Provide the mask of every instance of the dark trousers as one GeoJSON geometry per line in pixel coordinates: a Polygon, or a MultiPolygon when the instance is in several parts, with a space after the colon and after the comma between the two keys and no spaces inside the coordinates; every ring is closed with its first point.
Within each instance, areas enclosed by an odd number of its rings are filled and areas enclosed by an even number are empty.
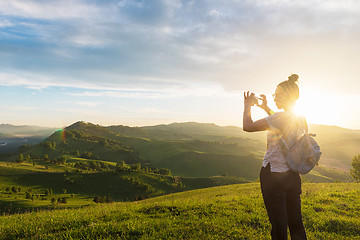
{"type": "Polygon", "coordinates": [[[299,174],[291,170],[284,173],[275,173],[270,171],[270,163],[266,167],[262,167],[260,174],[261,189],[265,205],[272,228],[271,232],[272,240],[287,240],[287,228],[289,225],[290,234],[292,240],[302,240],[307,239],[302,219],[301,210],[301,202],[300,198],[301,190],[301,180],[299,174]]]}

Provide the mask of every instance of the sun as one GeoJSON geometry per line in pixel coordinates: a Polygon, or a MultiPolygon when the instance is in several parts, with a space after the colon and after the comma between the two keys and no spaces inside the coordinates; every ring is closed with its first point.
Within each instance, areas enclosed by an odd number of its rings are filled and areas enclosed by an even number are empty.
{"type": "Polygon", "coordinates": [[[300,97],[297,102],[294,110],[296,114],[306,117],[308,123],[324,124],[326,125],[335,123],[334,120],[336,120],[336,115],[331,113],[335,113],[334,109],[341,106],[336,106],[338,105],[332,96],[323,92],[304,91],[300,93],[300,97]]]}

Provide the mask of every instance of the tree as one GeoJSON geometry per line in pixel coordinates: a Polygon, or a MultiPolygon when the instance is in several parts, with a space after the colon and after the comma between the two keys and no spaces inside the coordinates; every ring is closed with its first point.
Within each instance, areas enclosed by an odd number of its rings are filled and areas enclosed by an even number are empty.
{"type": "Polygon", "coordinates": [[[81,154],[81,156],[82,158],[91,159],[93,155],[93,153],[91,152],[85,151],[85,152],[81,154]]]}
{"type": "Polygon", "coordinates": [[[31,160],[31,156],[30,155],[26,155],[24,159],[27,163],[28,162],[31,160]]]}
{"type": "Polygon", "coordinates": [[[65,164],[66,160],[67,162],[67,157],[66,156],[62,156],[62,157],[57,158],[56,162],[59,164],[65,164]]]}
{"type": "Polygon", "coordinates": [[[354,181],[360,182],[360,154],[359,154],[355,156],[354,157],[352,160],[352,164],[351,164],[353,169],[350,170],[352,177],[356,180],[354,181]]]}
{"type": "Polygon", "coordinates": [[[18,188],[14,186],[12,186],[12,192],[17,193],[18,192],[18,188]]]}
{"type": "Polygon", "coordinates": [[[105,198],[105,202],[108,203],[112,203],[113,201],[112,197],[109,195],[105,198]]]}
{"type": "Polygon", "coordinates": [[[43,157],[42,157],[44,161],[49,161],[49,157],[48,154],[43,154],[43,157]]]}
{"type": "Polygon", "coordinates": [[[131,166],[131,170],[136,171],[140,171],[141,169],[141,164],[139,163],[135,163],[137,164],[132,164],[131,166]]]}
{"type": "Polygon", "coordinates": [[[28,192],[26,192],[26,197],[25,198],[27,199],[31,199],[31,194],[28,192]]]}
{"type": "Polygon", "coordinates": [[[125,162],[121,160],[122,161],[117,162],[116,166],[116,170],[124,170],[125,168],[125,162]]]}
{"type": "Polygon", "coordinates": [[[108,146],[108,141],[105,137],[103,140],[102,138],[99,142],[101,145],[105,147],[108,146]]]}
{"type": "Polygon", "coordinates": [[[96,197],[95,196],[93,200],[95,203],[99,203],[100,202],[100,198],[97,196],[96,197]]]}
{"type": "Polygon", "coordinates": [[[97,196],[92,200],[96,203],[104,203],[105,201],[105,197],[99,196],[97,196]]]}
{"type": "Polygon", "coordinates": [[[75,156],[78,157],[80,156],[79,150],[75,150],[74,153],[75,156]]]}
{"type": "Polygon", "coordinates": [[[42,145],[49,149],[55,149],[56,148],[56,144],[57,143],[53,142],[46,141],[42,143],[42,145]]]}
{"type": "Polygon", "coordinates": [[[163,175],[167,175],[171,176],[171,170],[166,168],[162,168],[158,170],[159,174],[163,175]]]}
{"type": "Polygon", "coordinates": [[[17,157],[16,162],[20,163],[24,162],[24,158],[23,154],[19,154],[18,159],[17,157]]]}

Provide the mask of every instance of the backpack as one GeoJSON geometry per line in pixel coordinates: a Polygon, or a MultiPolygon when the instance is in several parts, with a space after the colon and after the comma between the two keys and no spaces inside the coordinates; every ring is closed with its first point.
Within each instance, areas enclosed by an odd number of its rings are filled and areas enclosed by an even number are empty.
{"type": "Polygon", "coordinates": [[[308,134],[306,130],[305,133],[290,147],[288,149],[284,143],[282,137],[279,141],[283,154],[286,160],[288,165],[292,170],[301,174],[306,174],[312,170],[318,163],[320,159],[321,154],[320,147],[317,143],[314,138],[317,135],[313,134],[308,134]]]}

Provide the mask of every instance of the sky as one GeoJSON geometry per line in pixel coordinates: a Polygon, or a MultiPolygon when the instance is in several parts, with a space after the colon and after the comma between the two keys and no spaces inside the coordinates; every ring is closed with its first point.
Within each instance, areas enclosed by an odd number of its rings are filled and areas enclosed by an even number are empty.
{"type": "MultiPolygon", "coordinates": [[[[113,0],[0,0],[0,108],[1,112],[0,123],[54,127],[63,127],[80,120],[102,125],[117,125],[140,126],[193,121],[238,126],[242,126],[243,91],[251,91],[258,95],[266,93],[270,106],[276,110],[271,96],[277,85],[293,73],[299,74],[300,97],[297,109],[312,123],[341,126],[347,128],[360,129],[360,77],[360,1],[354,0],[299,1],[293,0],[228,0],[224,1],[210,0],[113,0]]],[[[253,109],[254,120],[267,116],[259,109],[253,109]]]]}

